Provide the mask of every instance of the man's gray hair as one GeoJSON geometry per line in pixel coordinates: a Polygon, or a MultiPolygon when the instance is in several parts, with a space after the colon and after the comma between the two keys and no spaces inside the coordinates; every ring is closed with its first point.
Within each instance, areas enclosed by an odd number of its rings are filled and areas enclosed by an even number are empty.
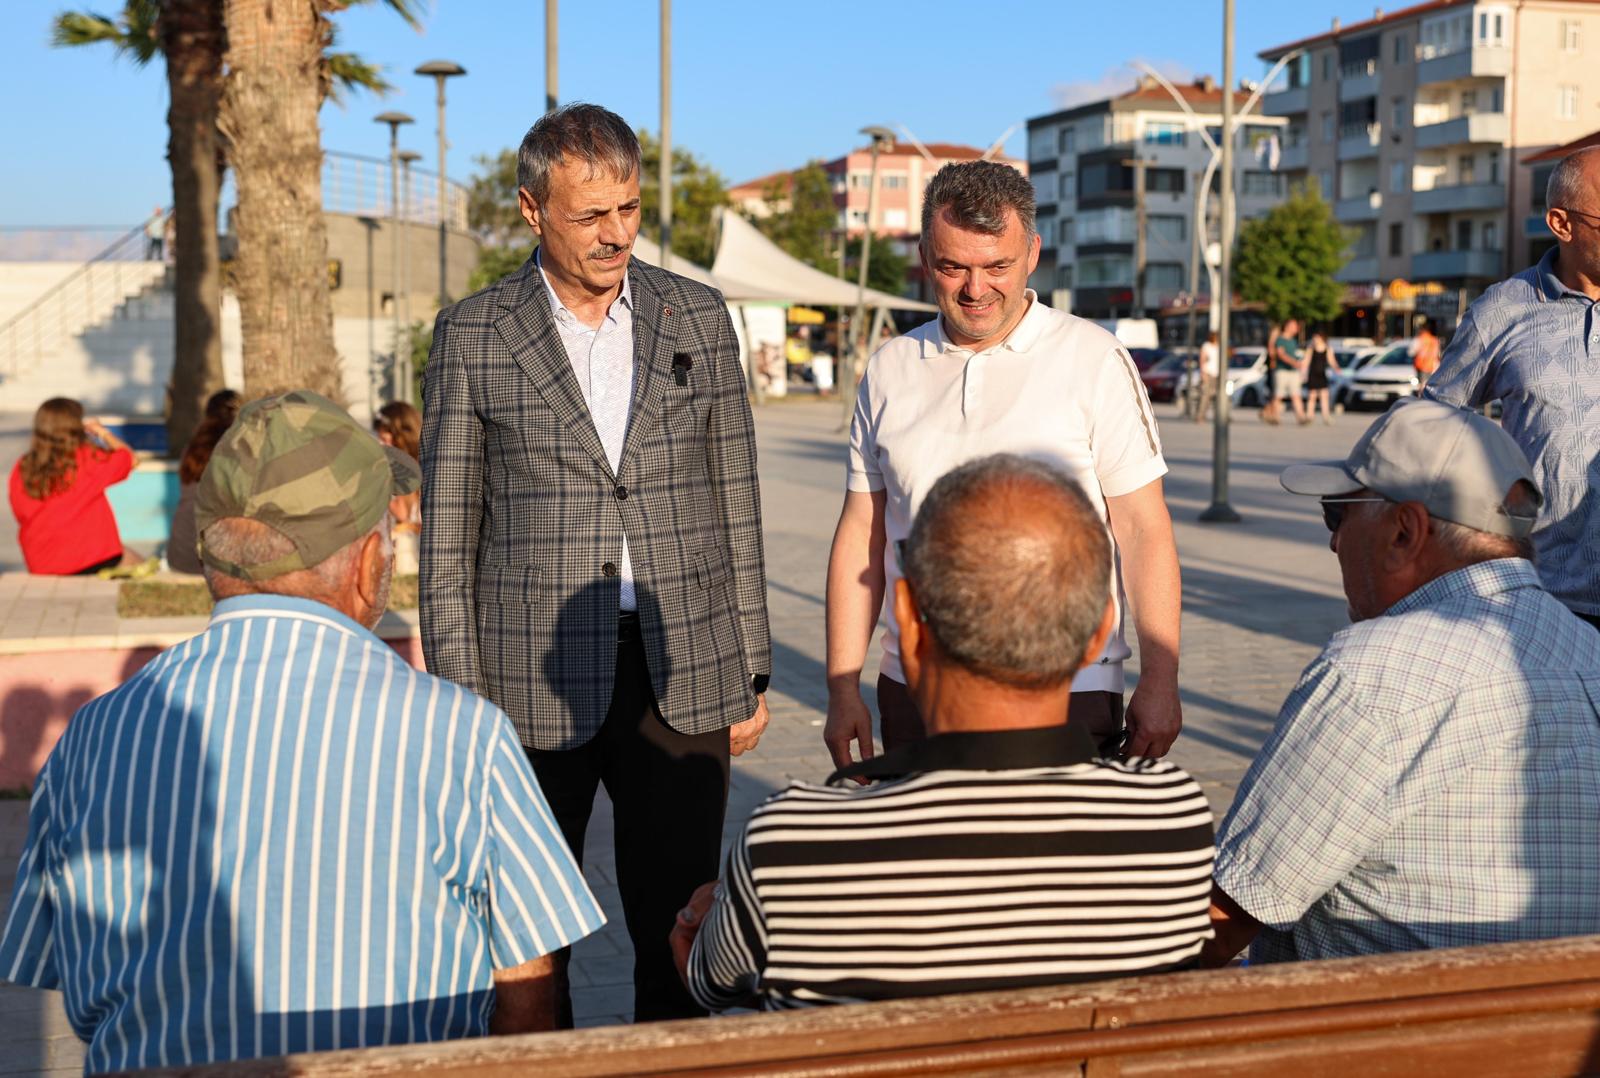
{"type": "MultiPolygon", "coordinates": [[[[390,542],[390,514],[386,512],[369,532],[308,569],[295,571],[259,582],[240,580],[205,565],[205,576],[215,598],[219,599],[234,595],[256,593],[291,595],[315,599],[338,594],[345,580],[354,570],[362,547],[368,537],[374,534],[380,535],[387,550],[390,542]]],[[[286,556],[295,550],[293,542],[274,528],[253,519],[233,517],[220,519],[206,529],[203,536],[206,549],[221,559],[239,565],[261,564],[286,556]]]]}
{"type": "Polygon", "coordinates": [[[1092,504],[1073,480],[1052,465],[1009,454],[998,454],[967,463],[942,476],[922,502],[905,548],[905,574],[932,638],[951,661],[986,680],[1031,690],[1056,686],[1074,676],[1105,613],[1111,573],[1111,546],[1104,525],[1092,504]]]}
{"type": "Polygon", "coordinates": [[[639,173],[641,166],[641,149],[634,130],[618,115],[598,105],[575,101],[546,114],[531,127],[523,139],[518,152],[517,182],[542,207],[549,194],[551,174],[566,158],[582,162],[588,166],[590,179],[603,174],[621,181],[639,173]]]}
{"type": "Polygon", "coordinates": [[[1584,200],[1585,190],[1594,195],[1600,195],[1593,180],[1586,183],[1586,163],[1591,156],[1600,154],[1600,146],[1585,148],[1571,154],[1560,161],[1552,172],[1548,181],[1546,195],[1546,208],[1558,207],[1578,209],[1582,212],[1593,212],[1594,199],[1584,200]]]}
{"type": "Polygon", "coordinates": [[[978,160],[944,165],[925,189],[922,213],[922,233],[926,237],[938,211],[947,210],[952,221],[961,228],[993,236],[999,235],[1006,230],[1008,209],[1017,215],[1026,233],[1031,236],[1035,231],[1036,203],[1032,183],[1012,166],[992,161],[978,160]]]}

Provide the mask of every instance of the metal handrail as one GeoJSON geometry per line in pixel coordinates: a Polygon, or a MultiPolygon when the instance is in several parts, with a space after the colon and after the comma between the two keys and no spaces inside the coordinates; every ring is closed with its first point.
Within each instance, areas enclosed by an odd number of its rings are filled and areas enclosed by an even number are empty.
{"type": "MultiPolygon", "coordinates": [[[[53,322],[63,336],[69,335],[67,309],[70,289],[83,285],[83,303],[92,310],[96,293],[95,280],[97,268],[108,262],[112,267],[112,294],[122,297],[122,259],[116,258],[131,244],[145,242],[145,230],[155,215],[151,215],[110,244],[0,325],[0,353],[5,356],[7,376],[14,378],[20,373],[20,357],[31,348],[36,361],[42,357],[44,341],[53,322]]],[[[160,214],[163,218],[171,212],[169,207],[160,214]]]]}

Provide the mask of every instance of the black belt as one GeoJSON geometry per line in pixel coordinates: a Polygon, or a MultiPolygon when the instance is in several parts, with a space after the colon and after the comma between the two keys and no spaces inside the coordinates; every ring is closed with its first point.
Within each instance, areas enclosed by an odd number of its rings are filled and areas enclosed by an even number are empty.
{"type": "Polygon", "coordinates": [[[621,611],[618,616],[617,639],[619,643],[634,643],[642,641],[642,630],[638,612],[626,611],[621,611]]]}

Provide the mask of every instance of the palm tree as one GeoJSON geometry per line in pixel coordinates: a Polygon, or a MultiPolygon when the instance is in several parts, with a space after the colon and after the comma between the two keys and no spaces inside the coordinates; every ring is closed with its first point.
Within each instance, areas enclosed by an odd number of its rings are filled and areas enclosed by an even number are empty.
{"type": "MultiPolygon", "coordinates": [[[[200,419],[205,399],[222,385],[220,310],[222,288],[217,229],[219,195],[227,148],[219,127],[227,36],[221,0],[126,0],[118,18],[83,12],[62,13],[53,23],[53,42],[60,47],[104,43],[142,67],[160,54],[166,58],[169,86],[169,162],[173,176],[175,349],[167,424],[169,452],[179,454],[200,419]]],[[[381,94],[391,89],[376,67],[348,52],[326,52],[317,68],[319,95],[339,98],[341,89],[365,89],[381,94]]],[[[390,3],[413,27],[418,23],[411,3],[390,3]]],[[[247,350],[247,386],[254,352],[247,350]]],[[[324,40],[332,45],[331,27],[324,40]]]]}
{"type": "Polygon", "coordinates": [[[106,43],[141,67],[161,54],[166,60],[169,95],[168,126],[174,224],[174,280],[175,344],[167,420],[169,454],[179,455],[200,419],[206,398],[223,385],[220,320],[221,280],[216,222],[222,169],[216,121],[219,101],[225,36],[220,7],[209,0],[127,0],[118,19],[86,13],[63,13],[53,23],[53,42],[60,47],[106,43]]]}
{"type": "MultiPolygon", "coordinates": [[[[326,236],[320,183],[322,158],[318,113],[323,100],[333,91],[339,71],[357,68],[376,78],[378,73],[345,54],[329,54],[334,32],[328,16],[360,0],[224,0],[225,18],[229,33],[221,127],[228,140],[238,190],[236,284],[240,301],[247,397],[305,386],[339,400],[343,394],[333,339],[326,236]]],[[[414,27],[419,27],[417,0],[386,0],[387,5],[414,27]]]]}

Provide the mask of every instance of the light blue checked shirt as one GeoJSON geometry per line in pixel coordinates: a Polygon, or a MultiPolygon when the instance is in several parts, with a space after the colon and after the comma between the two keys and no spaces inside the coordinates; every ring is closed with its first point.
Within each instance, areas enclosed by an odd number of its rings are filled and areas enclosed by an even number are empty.
{"type": "Polygon", "coordinates": [[[1545,499],[1534,539],[1540,575],[1549,591],[1570,608],[1588,615],[1600,615],[1600,499],[1594,492],[1600,484],[1600,304],[1564,286],[1554,274],[1558,249],[1553,247],[1538,264],[1489,289],[1468,310],[1423,395],[1459,407],[1480,407],[1492,400],[1502,401],[1503,425],[1526,453],[1545,499]]]}
{"type": "Polygon", "coordinates": [[[1380,616],[1339,632],[1305,672],[1282,708],[1274,733],[1254,761],[1219,832],[1215,881],[1265,928],[1250,953],[1253,961],[1337,957],[1600,932],[1600,634],[1548,595],[1525,560],[1501,558],[1452,572],[1418,589],[1380,616]]]}
{"type": "Polygon", "coordinates": [[[604,921],[552,819],[509,721],[495,706],[453,684],[415,670],[370,632],[321,603],[252,595],[220,602],[206,632],[161,654],[122,686],[79,710],[39,776],[10,916],[0,941],[0,977],[19,984],[63,990],[68,1019],[88,1045],[88,1072],[223,1061],[296,1052],[483,1035],[493,1006],[492,969],[513,967],[593,933],[604,921]]]}

